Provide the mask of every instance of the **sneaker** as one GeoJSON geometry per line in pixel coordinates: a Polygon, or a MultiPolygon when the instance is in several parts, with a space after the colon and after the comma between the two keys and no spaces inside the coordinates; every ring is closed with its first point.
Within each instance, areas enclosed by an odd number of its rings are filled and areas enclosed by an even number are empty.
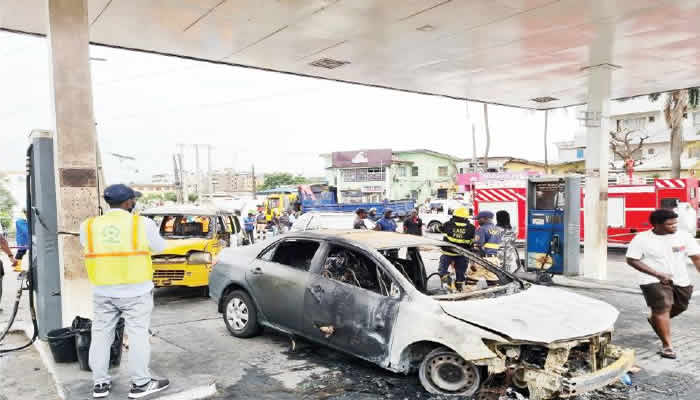
{"type": "Polygon", "coordinates": [[[151,394],[159,392],[165,389],[169,386],[169,379],[151,379],[151,381],[143,385],[139,386],[133,384],[127,398],[134,399],[142,398],[151,394]]]}
{"type": "Polygon", "coordinates": [[[93,398],[102,398],[107,397],[110,393],[111,388],[111,384],[109,383],[104,383],[100,384],[94,385],[93,390],[93,398]]]}

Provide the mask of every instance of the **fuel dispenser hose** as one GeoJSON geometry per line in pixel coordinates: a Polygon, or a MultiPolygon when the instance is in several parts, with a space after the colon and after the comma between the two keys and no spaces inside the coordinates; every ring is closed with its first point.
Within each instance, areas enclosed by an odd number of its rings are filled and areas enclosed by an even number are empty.
{"type": "MultiPolygon", "coordinates": [[[[20,282],[11,318],[10,319],[0,338],[0,344],[3,341],[13,325],[18,311],[23,290],[28,290],[29,307],[33,328],[33,335],[29,342],[19,347],[6,349],[0,349],[0,356],[8,353],[25,349],[31,346],[38,339],[38,327],[34,302],[34,273],[36,267],[34,263],[33,252],[33,246],[29,244],[28,248],[29,266],[26,272],[20,275],[20,282]]],[[[32,226],[33,214],[31,191],[32,185],[31,181],[33,164],[32,153],[33,146],[30,145],[27,152],[26,201],[27,218],[28,232],[28,237],[33,238],[32,226]]]]}

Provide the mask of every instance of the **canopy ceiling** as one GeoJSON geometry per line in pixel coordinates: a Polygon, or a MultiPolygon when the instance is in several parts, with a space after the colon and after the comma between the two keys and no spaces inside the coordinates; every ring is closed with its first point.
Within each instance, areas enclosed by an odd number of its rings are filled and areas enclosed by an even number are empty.
{"type": "MultiPolygon", "coordinates": [[[[700,85],[700,0],[171,0],[88,0],[92,43],[163,53],[387,88],[531,108],[550,108],[586,103],[586,67],[602,64],[613,64],[613,97],[625,97],[700,85]],[[558,100],[540,103],[531,99],[552,97],[558,100]]],[[[46,0],[3,0],[0,4],[0,28],[38,34],[46,34],[46,0]]]]}

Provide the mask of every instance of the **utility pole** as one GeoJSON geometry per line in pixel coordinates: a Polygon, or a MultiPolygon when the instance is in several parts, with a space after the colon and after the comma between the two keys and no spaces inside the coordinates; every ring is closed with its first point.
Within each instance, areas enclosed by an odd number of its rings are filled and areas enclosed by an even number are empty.
{"type": "Polygon", "coordinates": [[[550,110],[545,110],[544,117],[544,161],[545,173],[549,175],[548,156],[548,111],[550,110]]]}
{"type": "Polygon", "coordinates": [[[178,167],[178,162],[179,154],[173,155],[174,171],[174,182],[176,190],[177,201],[178,205],[184,203],[183,186],[181,175],[181,167],[178,167]]]}
{"type": "Polygon", "coordinates": [[[471,118],[469,110],[469,102],[465,100],[467,118],[471,126],[472,134],[472,150],[473,148],[472,157],[472,172],[475,173],[477,172],[477,167],[476,144],[476,135],[475,126],[471,118]]]}
{"type": "Polygon", "coordinates": [[[111,155],[119,160],[120,170],[121,183],[127,184],[131,183],[128,178],[124,180],[125,164],[123,163],[127,162],[126,167],[129,171],[135,173],[139,170],[134,167],[128,167],[128,161],[135,161],[136,158],[126,155],[111,152],[107,153],[111,155]]]}
{"type": "Polygon", "coordinates": [[[197,180],[196,193],[198,201],[201,197],[202,183],[202,176],[200,168],[199,146],[200,145],[194,144],[195,149],[196,171],[197,180]]]}
{"type": "Polygon", "coordinates": [[[256,191],[257,191],[256,187],[256,183],[255,168],[253,163],[251,170],[252,170],[251,175],[252,173],[252,189],[253,199],[257,199],[256,191]]]}
{"type": "Polygon", "coordinates": [[[207,147],[207,164],[208,162],[207,169],[208,167],[207,176],[207,189],[209,196],[209,198],[210,202],[213,198],[213,194],[212,171],[212,146],[208,144],[207,147]]]}

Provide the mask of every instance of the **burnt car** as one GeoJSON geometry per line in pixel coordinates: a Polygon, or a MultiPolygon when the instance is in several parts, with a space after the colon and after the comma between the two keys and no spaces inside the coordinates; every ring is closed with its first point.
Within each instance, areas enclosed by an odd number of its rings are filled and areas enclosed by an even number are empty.
{"type": "Polygon", "coordinates": [[[634,351],[612,345],[612,331],[619,312],[606,303],[559,289],[531,285],[468,252],[440,241],[399,233],[350,230],[327,230],[286,234],[275,241],[244,248],[224,250],[210,276],[210,296],[216,301],[226,326],[233,336],[243,338],[253,337],[265,326],[346,352],[398,373],[417,373],[424,388],[432,394],[466,396],[475,395],[486,382],[503,381],[535,400],[571,396],[602,387],[619,379],[634,364],[634,351]],[[435,271],[442,250],[465,255],[470,263],[467,283],[460,291],[445,286],[435,271]]]}

